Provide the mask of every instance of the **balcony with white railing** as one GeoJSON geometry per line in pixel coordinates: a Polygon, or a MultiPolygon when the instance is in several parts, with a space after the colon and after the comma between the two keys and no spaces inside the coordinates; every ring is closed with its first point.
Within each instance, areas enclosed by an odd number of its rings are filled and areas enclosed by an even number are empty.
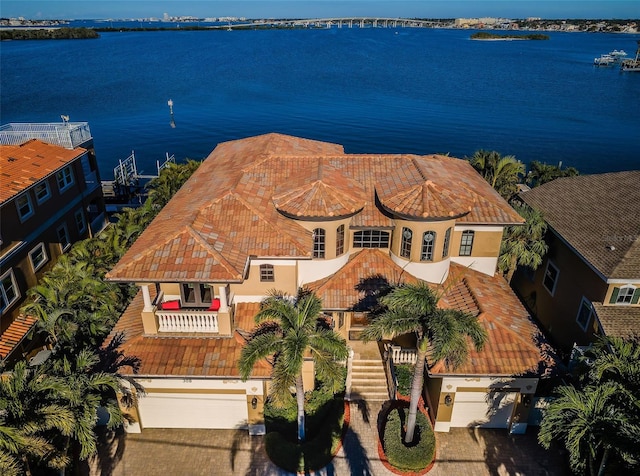
{"type": "Polygon", "coordinates": [[[417,359],[417,349],[404,348],[394,345],[389,345],[389,354],[394,364],[415,364],[417,359]]]}
{"type": "Polygon", "coordinates": [[[219,333],[217,312],[202,310],[179,309],[181,310],[159,310],[155,312],[158,319],[158,332],[181,333],[219,333]]]}
{"type": "Polygon", "coordinates": [[[38,139],[42,141],[69,149],[73,149],[92,139],[92,137],[88,123],[84,122],[64,122],[62,123],[11,123],[0,126],[0,144],[5,145],[19,145],[31,139],[38,139]]]}

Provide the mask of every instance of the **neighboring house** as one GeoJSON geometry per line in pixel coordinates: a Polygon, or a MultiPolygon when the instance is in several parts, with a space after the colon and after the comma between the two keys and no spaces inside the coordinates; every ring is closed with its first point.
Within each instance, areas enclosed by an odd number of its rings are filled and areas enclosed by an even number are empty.
{"type": "Polygon", "coordinates": [[[346,154],[340,145],[275,134],[269,134],[219,144],[106,277],[109,281],[137,283],[141,291],[113,330],[125,333],[124,351],[143,360],[137,379],[146,389],[134,412],[140,421],[128,431],[138,431],[141,427],[248,428],[253,434],[264,431],[262,411],[270,373],[269,362],[255,369],[247,383],[240,380],[236,362],[262,300],[274,288],[294,295],[301,285],[313,289],[323,301],[323,311],[332,317],[335,330],[352,343],[366,324],[366,305],[380,285],[427,280],[444,294],[441,304],[475,313],[486,328],[490,338],[484,351],[471,354],[470,363],[452,373],[434,361],[427,388],[438,431],[474,423],[525,431],[528,411],[544,359],[535,324],[501,276],[494,275],[504,226],[523,223],[522,218],[463,160],[441,156],[346,154]]]}
{"type": "Polygon", "coordinates": [[[547,332],[562,349],[569,351],[575,343],[579,346],[589,344],[597,335],[626,336],[640,333],[640,171],[621,172],[561,178],[519,194],[521,199],[530,206],[540,210],[549,226],[547,239],[549,251],[544,261],[535,273],[519,271],[514,278],[513,285],[547,332]]]}
{"type": "Polygon", "coordinates": [[[87,238],[104,227],[106,220],[99,176],[90,132],[87,123],[64,123],[60,124],[8,124],[0,128],[0,307],[1,314],[0,331],[0,359],[17,358],[28,349],[24,337],[35,322],[35,318],[19,315],[20,306],[24,301],[28,289],[36,284],[38,280],[75,241],[87,238]]]}

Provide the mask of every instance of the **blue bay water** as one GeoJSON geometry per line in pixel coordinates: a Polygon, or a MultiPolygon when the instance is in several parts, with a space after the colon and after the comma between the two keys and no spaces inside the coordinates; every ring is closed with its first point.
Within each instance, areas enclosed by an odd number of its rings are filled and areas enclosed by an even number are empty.
{"type": "Polygon", "coordinates": [[[1,43],[1,122],[59,122],[61,113],[90,124],[103,178],[110,178],[113,166],[135,149],[140,167],[150,173],[167,152],[183,158],[203,159],[220,142],[274,131],[343,144],[347,153],[446,153],[462,158],[481,148],[512,154],[525,163],[536,160],[575,166],[584,174],[640,168],[640,73],[621,73],[618,68],[595,68],[593,57],[620,48],[633,55],[640,35],[569,33],[550,33],[550,41],[470,41],[470,31],[438,29],[335,29],[327,30],[175,31],[102,33],[98,40],[17,41],[1,43]],[[173,99],[176,128],[170,128],[168,100],[173,99]]]}

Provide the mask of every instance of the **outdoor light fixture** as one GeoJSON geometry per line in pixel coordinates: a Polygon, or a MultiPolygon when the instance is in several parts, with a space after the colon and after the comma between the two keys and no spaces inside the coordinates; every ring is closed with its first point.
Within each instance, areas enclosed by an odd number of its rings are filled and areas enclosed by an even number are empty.
{"type": "Polygon", "coordinates": [[[450,394],[447,394],[444,399],[444,402],[446,406],[451,406],[453,401],[453,399],[450,394]]]}
{"type": "Polygon", "coordinates": [[[523,394],[525,395],[522,395],[522,402],[525,407],[529,407],[531,403],[531,395],[527,394],[523,394]]]}
{"type": "Polygon", "coordinates": [[[254,396],[251,401],[251,405],[253,409],[255,409],[257,408],[258,400],[256,396],[254,396]]]}

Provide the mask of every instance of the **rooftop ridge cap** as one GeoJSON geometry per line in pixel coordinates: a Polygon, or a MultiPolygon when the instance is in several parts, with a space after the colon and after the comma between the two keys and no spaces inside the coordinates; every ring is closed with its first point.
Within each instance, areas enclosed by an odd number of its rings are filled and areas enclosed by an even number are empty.
{"type": "Polygon", "coordinates": [[[191,224],[186,226],[186,231],[202,246],[208,250],[211,254],[215,255],[225,269],[229,272],[234,271],[239,278],[242,275],[223,255],[212,246],[193,228],[191,224]]]}

